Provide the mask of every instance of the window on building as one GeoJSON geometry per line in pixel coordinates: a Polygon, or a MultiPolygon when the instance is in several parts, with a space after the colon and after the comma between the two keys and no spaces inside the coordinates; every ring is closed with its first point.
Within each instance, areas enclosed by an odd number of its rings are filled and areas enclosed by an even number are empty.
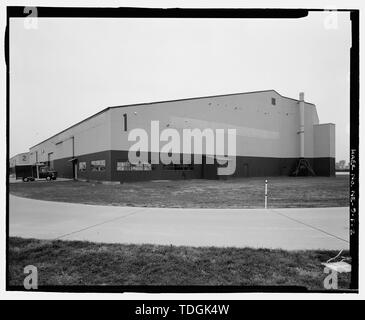
{"type": "Polygon", "coordinates": [[[223,155],[225,156],[221,158],[222,157],[216,158],[216,163],[218,168],[227,168],[228,166],[228,162],[229,160],[227,155],[223,155]]]}
{"type": "Polygon", "coordinates": [[[130,171],[130,163],[127,161],[117,161],[117,169],[115,170],[120,171],[130,171]]]}
{"type": "Polygon", "coordinates": [[[81,172],[85,172],[86,170],[86,162],[79,162],[79,171],[81,172]]]}
{"type": "Polygon", "coordinates": [[[148,163],[144,163],[143,165],[144,167],[144,171],[151,171],[152,169],[152,164],[148,163]]]}
{"type": "Polygon", "coordinates": [[[124,127],[124,131],[127,131],[127,114],[125,114],[127,113],[123,114],[124,127]]]}
{"type": "Polygon", "coordinates": [[[163,165],[163,169],[166,170],[185,170],[183,171],[189,170],[193,170],[194,168],[193,164],[171,164],[173,163],[167,165],[163,165]]]}
{"type": "Polygon", "coordinates": [[[130,169],[131,167],[131,171],[143,171],[144,169],[144,165],[143,163],[139,163],[137,164],[131,164],[130,169]]]}
{"type": "Polygon", "coordinates": [[[119,171],[150,171],[152,170],[152,166],[150,163],[146,163],[132,164],[128,161],[117,161],[117,165],[116,170],[119,171]]]}
{"type": "Polygon", "coordinates": [[[106,168],[105,161],[106,160],[98,160],[94,161],[91,161],[91,171],[99,171],[97,172],[105,171],[105,166],[106,168]]]}
{"type": "Polygon", "coordinates": [[[220,168],[227,168],[228,166],[228,159],[226,162],[222,164],[222,163],[217,162],[217,167],[220,168]]]}
{"type": "Polygon", "coordinates": [[[271,98],[271,103],[272,105],[276,105],[276,99],[275,98],[271,98]]]}

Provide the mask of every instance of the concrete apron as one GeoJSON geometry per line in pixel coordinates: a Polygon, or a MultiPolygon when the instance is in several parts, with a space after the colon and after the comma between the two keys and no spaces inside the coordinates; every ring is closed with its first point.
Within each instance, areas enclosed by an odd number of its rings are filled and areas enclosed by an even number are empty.
{"type": "Polygon", "coordinates": [[[109,243],[179,245],[190,246],[247,247],[260,248],[279,248],[287,250],[324,249],[332,250],[349,249],[349,222],[348,207],[330,208],[251,209],[191,209],[169,208],[145,208],[87,205],[58,202],[44,201],[22,198],[10,195],[9,204],[9,235],[27,238],[71,240],[82,240],[109,243]]]}

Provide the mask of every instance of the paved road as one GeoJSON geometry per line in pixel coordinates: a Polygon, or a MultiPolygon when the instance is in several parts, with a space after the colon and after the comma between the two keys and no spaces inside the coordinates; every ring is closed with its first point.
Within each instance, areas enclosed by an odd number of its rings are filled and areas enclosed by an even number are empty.
{"type": "Polygon", "coordinates": [[[183,209],[98,206],[45,201],[21,198],[10,195],[10,236],[18,236],[28,238],[49,239],[82,240],[111,243],[142,243],[184,245],[193,246],[221,246],[279,248],[290,250],[311,249],[349,249],[349,229],[348,208],[260,209],[183,209]]]}

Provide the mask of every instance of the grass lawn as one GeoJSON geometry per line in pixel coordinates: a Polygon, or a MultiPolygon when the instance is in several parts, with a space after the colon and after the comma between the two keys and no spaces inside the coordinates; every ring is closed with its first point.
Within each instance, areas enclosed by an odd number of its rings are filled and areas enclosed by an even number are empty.
{"type": "MultiPolygon", "coordinates": [[[[9,240],[9,251],[8,261],[9,265],[10,285],[23,285],[24,275],[23,270],[26,265],[35,265],[38,270],[38,285],[181,285],[226,285],[247,286],[280,285],[303,286],[313,290],[322,290],[325,275],[321,263],[336,255],[336,251],[292,251],[244,248],[220,248],[212,247],[202,248],[148,245],[101,244],[87,242],[73,241],[51,241],[16,238],[12,236],[9,240]]],[[[350,274],[339,274],[338,289],[348,289],[350,282],[350,274]]]]}
{"type": "MultiPolygon", "coordinates": [[[[212,208],[259,208],[264,206],[264,178],[238,178],[227,180],[203,180],[153,181],[127,183],[116,185],[106,185],[98,183],[66,181],[15,183],[10,183],[10,193],[19,196],[44,200],[91,204],[125,206],[212,208]]],[[[269,207],[328,207],[349,206],[349,175],[342,175],[335,177],[277,177],[269,178],[269,207]]]]}

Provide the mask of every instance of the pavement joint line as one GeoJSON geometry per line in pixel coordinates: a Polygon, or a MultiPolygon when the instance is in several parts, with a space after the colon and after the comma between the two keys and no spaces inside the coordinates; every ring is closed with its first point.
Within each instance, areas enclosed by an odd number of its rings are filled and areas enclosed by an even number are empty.
{"type": "Polygon", "coordinates": [[[320,232],[328,235],[344,242],[349,243],[349,241],[347,240],[330,233],[324,230],[306,223],[296,219],[288,216],[284,214],[276,209],[269,209],[270,211],[275,213],[288,219],[298,223],[306,226],[320,232]]]}
{"type": "Polygon", "coordinates": [[[145,208],[141,209],[135,210],[127,214],[120,217],[115,218],[104,221],[93,225],[82,228],[78,230],[73,231],[66,234],[64,234],[53,239],[54,240],[58,240],[65,237],[93,228],[101,225],[105,224],[122,219],[138,213],[139,212],[144,210],[145,208]]]}

